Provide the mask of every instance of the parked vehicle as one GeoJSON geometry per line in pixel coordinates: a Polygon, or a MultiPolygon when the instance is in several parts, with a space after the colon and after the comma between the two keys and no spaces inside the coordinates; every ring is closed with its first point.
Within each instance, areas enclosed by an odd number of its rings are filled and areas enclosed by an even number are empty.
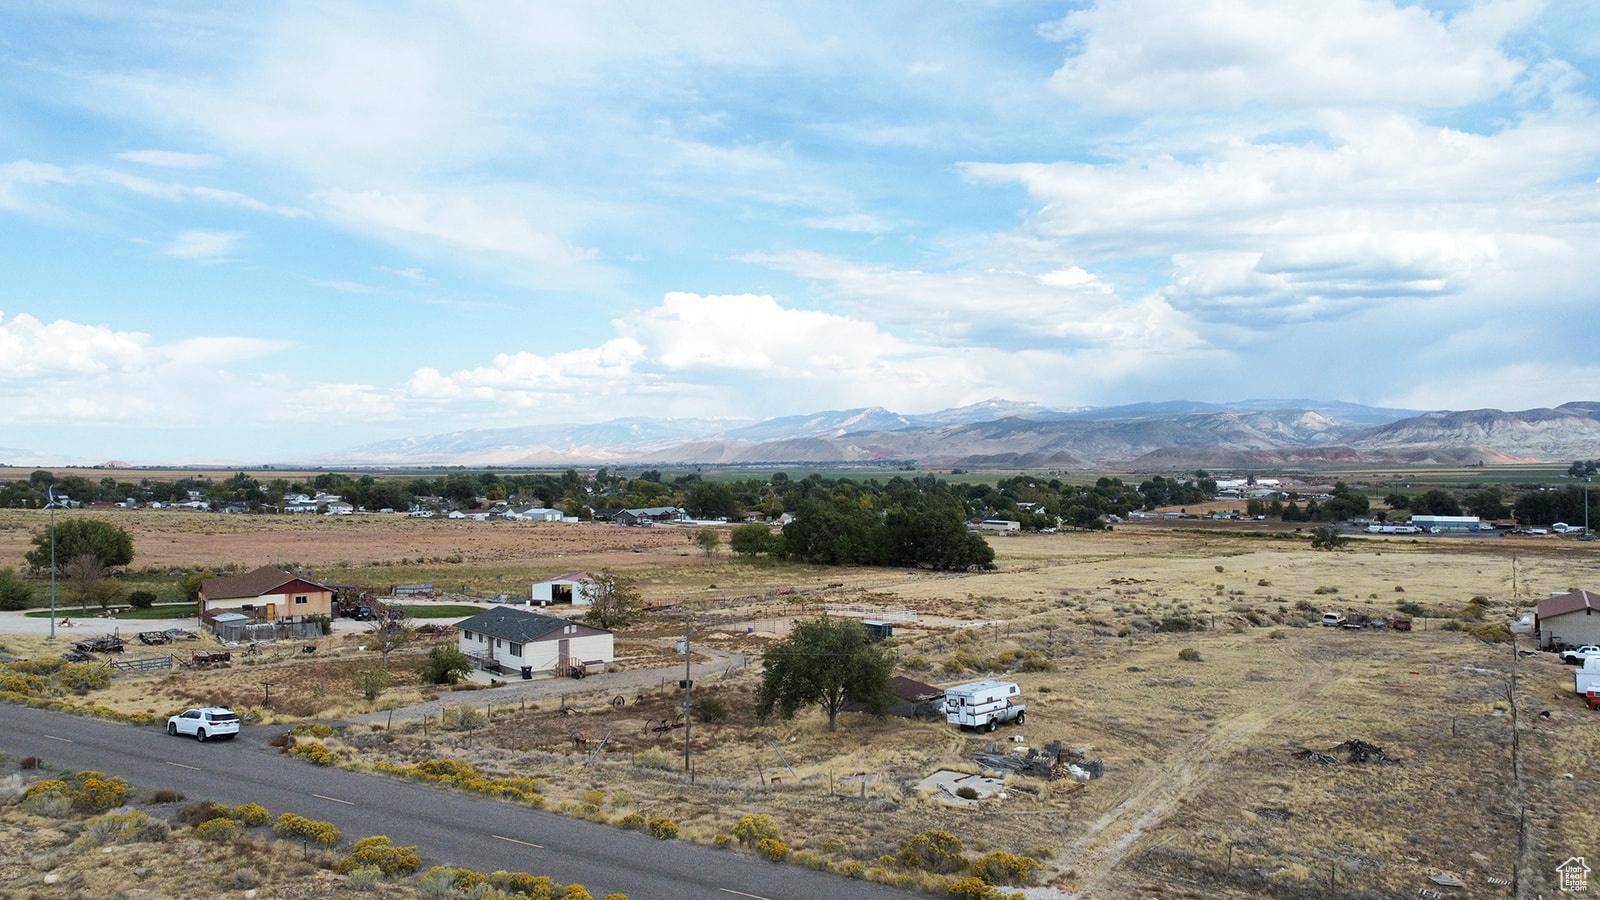
{"type": "Polygon", "coordinates": [[[1574,689],[1576,693],[1587,698],[1591,691],[1600,691],[1600,657],[1585,660],[1581,668],[1574,673],[1574,689]]]}
{"type": "Polygon", "coordinates": [[[1391,621],[1390,626],[1392,630],[1399,631],[1406,631],[1408,632],[1412,630],[1412,621],[1408,619],[1404,619],[1396,618],[1391,621]]]}
{"type": "Polygon", "coordinates": [[[238,734],[240,723],[239,717],[229,709],[220,707],[207,707],[190,709],[169,718],[166,727],[167,735],[193,735],[200,743],[212,738],[231,739],[238,734]]]}
{"type": "Polygon", "coordinates": [[[1600,709],[1600,688],[1592,687],[1584,694],[1586,703],[1591,710],[1600,709]]]}
{"type": "Polygon", "coordinates": [[[1013,721],[1019,725],[1025,722],[1025,704],[1013,699],[1021,693],[1017,683],[986,680],[949,687],[945,691],[945,709],[947,723],[962,727],[982,728],[992,732],[1001,724],[1013,721]]]}
{"type": "Polygon", "coordinates": [[[1565,650],[1560,653],[1560,658],[1564,663],[1582,666],[1589,657],[1600,657],[1600,646],[1594,645],[1586,645],[1573,649],[1565,650]]]}
{"type": "Polygon", "coordinates": [[[1337,627],[1345,625],[1347,620],[1343,614],[1335,612],[1325,612],[1322,617],[1321,622],[1322,626],[1337,627]]]}

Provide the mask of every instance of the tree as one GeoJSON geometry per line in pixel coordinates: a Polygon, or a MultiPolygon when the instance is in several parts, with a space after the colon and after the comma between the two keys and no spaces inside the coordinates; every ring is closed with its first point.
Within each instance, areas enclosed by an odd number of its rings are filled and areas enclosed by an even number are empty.
{"type": "Polygon", "coordinates": [[[697,531],[694,538],[694,543],[705,553],[708,558],[714,556],[720,544],[720,537],[716,529],[711,527],[704,527],[697,531]]]}
{"type": "Polygon", "coordinates": [[[34,603],[33,591],[24,583],[15,577],[13,570],[9,568],[0,568],[0,610],[9,611],[21,610],[30,608],[34,603]]]}
{"type": "Polygon", "coordinates": [[[646,613],[641,595],[633,579],[604,570],[600,574],[586,579],[584,590],[591,602],[583,620],[592,625],[609,630],[615,630],[628,627],[644,619],[646,613]]]}
{"type": "Polygon", "coordinates": [[[81,553],[68,559],[61,567],[61,574],[76,592],[79,596],[80,608],[86,612],[88,603],[92,600],[103,608],[108,607],[114,592],[108,582],[106,569],[94,555],[87,553],[81,553]]]}
{"type": "Polygon", "coordinates": [[[752,522],[736,526],[731,530],[729,544],[732,551],[742,556],[753,558],[764,552],[769,552],[773,545],[773,535],[769,526],[760,522],[752,522]]]}
{"type": "Polygon", "coordinates": [[[386,668],[388,664],[388,657],[390,653],[413,642],[416,637],[415,633],[409,626],[409,616],[402,605],[389,605],[387,613],[368,623],[368,645],[381,653],[386,668]]]}
{"type": "Polygon", "coordinates": [[[891,686],[894,662],[886,650],[869,643],[865,629],[858,621],[823,617],[795,624],[789,638],[771,644],[763,654],[764,671],[755,712],[764,719],[776,709],[781,717],[789,720],[801,706],[818,705],[827,713],[830,732],[836,729],[836,716],[849,699],[861,703],[870,714],[881,717],[887,715],[893,701],[891,686]]]}
{"type": "Polygon", "coordinates": [[[1311,531],[1311,545],[1313,549],[1337,550],[1349,541],[1348,536],[1341,534],[1335,526],[1321,526],[1311,531]]]}
{"type": "Polygon", "coordinates": [[[375,665],[364,668],[356,672],[355,683],[367,703],[371,704],[392,684],[392,677],[386,666],[375,665]]]}
{"type": "MultiPolygon", "coordinates": [[[[85,554],[95,557],[104,569],[128,565],[134,557],[131,537],[126,530],[99,520],[74,518],[59,523],[55,528],[55,560],[58,565],[64,561],[85,554]]],[[[25,554],[25,558],[35,570],[48,570],[52,562],[51,543],[51,528],[47,526],[31,538],[35,549],[25,554]]]]}
{"type": "Polygon", "coordinates": [[[431,649],[427,661],[421,669],[421,676],[424,683],[440,685],[457,683],[461,677],[471,672],[474,664],[458,647],[449,645],[439,645],[431,649]]]}

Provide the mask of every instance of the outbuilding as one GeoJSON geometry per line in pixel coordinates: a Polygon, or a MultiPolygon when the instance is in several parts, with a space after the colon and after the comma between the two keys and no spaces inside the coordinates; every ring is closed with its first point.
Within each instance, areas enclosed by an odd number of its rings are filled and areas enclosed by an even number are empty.
{"type": "Polygon", "coordinates": [[[605,666],[614,661],[614,635],[608,630],[554,616],[497,606],[456,623],[459,648],[482,668],[497,671],[520,672],[527,678],[534,672],[570,673],[574,668],[605,666]]]}
{"type": "Polygon", "coordinates": [[[1534,628],[1541,647],[1546,648],[1600,644],[1600,595],[1586,590],[1578,590],[1567,593],[1554,594],[1537,605],[1534,620],[1534,628]]]}
{"type": "Polygon", "coordinates": [[[591,605],[593,600],[593,590],[595,586],[595,577],[590,572],[572,572],[541,581],[532,583],[530,594],[531,603],[538,606],[549,605],[591,605]]]}

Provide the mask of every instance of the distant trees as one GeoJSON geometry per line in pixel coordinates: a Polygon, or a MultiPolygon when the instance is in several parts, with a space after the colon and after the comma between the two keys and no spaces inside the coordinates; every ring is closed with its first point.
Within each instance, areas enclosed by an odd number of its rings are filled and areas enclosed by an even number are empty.
{"type": "Polygon", "coordinates": [[[994,551],[984,538],[967,530],[961,505],[951,495],[910,495],[906,505],[897,505],[883,514],[843,498],[833,501],[809,500],[802,503],[794,520],[783,527],[782,553],[789,558],[804,562],[833,565],[852,564],[922,567],[953,571],[993,568],[994,551]]]}
{"type": "Polygon", "coordinates": [[[694,542],[705,554],[709,558],[714,556],[721,542],[719,534],[715,528],[704,527],[695,532],[694,542]]]}
{"type": "Polygon", "coordinates": [[[1334,551],[1339,549],[1347,544],[1349,540],[1348,536],[1341,534],[1335,526],[1321,526],[1312,530],[1311,535],[1311,545],[1313,549],[1334,551]]]}
{"type": "Polygon", "coordinates": [[[813,620],[795,623],[789,637],[769,645],[763,655],[764,672],[756,703],[756,714],[764,719],[776,710],[783,719],[790,719],[802,706],[819,705],[827,715],[829,731],[836,730],[836,717],[848,701],[860,702],[870,715],[886,716],[894,701],[891,686],[894,662],[887,651],[869,642],[865,628],[856,620],[831,618],[825,615],[813,620]]]}
{"type": "Polygon", "coordinates": [[[768,525],[763,522],[752,522],[735,526],[730,533],[729,546],[734,553],[749,558],[773,551],[776,543],[775,537],[768,525]]]}

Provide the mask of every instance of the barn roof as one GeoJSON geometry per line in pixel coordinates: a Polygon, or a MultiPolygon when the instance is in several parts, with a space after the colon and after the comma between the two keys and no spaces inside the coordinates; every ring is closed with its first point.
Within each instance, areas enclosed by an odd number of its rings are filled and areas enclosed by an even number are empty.
{"type": "Polygon", "coordinates": [[[207,578],[201,582],[200,592],[209,600],[251,598],[273,594],[284,593],[283,588],[295,582],[303,583],[309,591],[332,591],[329,587],[308,579],[269,566],[265,566],[240,576],[207,578]]]}
{"type": "Polygon", "coordinates": [[[1536,616],[1542,620],[1582,610],[1600,610],[1600,595],[1586,590],[1579,590],[1553,596],[1539,603],[1536,608],[1536,616]]]}

